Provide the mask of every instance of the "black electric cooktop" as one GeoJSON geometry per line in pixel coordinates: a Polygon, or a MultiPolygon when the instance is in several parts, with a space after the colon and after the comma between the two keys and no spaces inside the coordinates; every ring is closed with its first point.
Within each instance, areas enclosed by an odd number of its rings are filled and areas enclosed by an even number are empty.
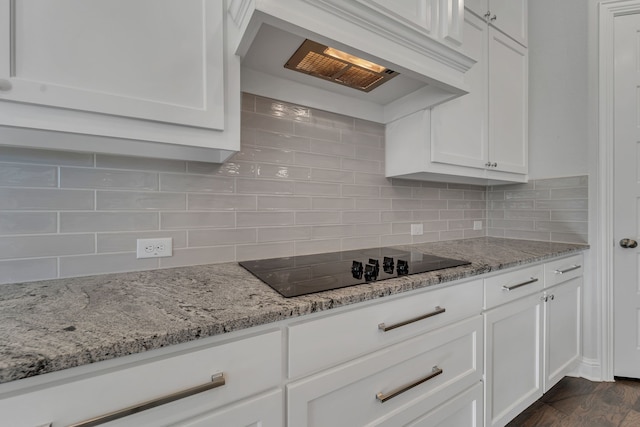
{"type": "Polygon", "coordinates": [[[239,264],[285,297],[291,297],[303,295],[407,275],[466,265],[471,262],[386,247],[298,256],[239,262],[239,264]]]}

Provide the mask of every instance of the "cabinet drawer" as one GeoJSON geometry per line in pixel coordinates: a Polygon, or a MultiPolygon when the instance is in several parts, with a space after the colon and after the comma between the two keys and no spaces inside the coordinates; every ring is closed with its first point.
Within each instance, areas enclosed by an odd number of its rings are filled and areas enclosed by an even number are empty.
{"type": "Polygon", "coordinates": [[[544,285],[544,271],[542,265],[537,265],[498,275],[484,280],[485,296],[485,308],[488,309],[542,290],[544,285]]]}
{"type": "Polygon", "coordinates": [[[431,291],[425,292],[370,306],[293,325],[289,329],[289,377],[299,377],[370,352],[403,339],[481,312],[482,296],[482,284],[480,279],[471,282],[431,291]],[[384,331],[381,327],[383,323],[386,328],[394,328],[384,331]]]}
{"type": "Polygon", "coordinates": [[[553,261],[546,263],[544,267],[545,271],[545,287],[548,288],[553,286],[583,275],[583,255],[579,254],[571,257],[553,261]]]}
{"type": "Polygon", "coordinates": [[[480,382],[482,375],[483,358],[482,317],[478,315],[471,318],[410,339],[353,361],[293,383],[287,386],[288,416],[288,425],[297,427],[314,426],[348,427],[366,425],[399,416],[411,405],[419,403],[423,414],[433,409],[438,402],[452,397],[480,382]]]}
{"type": "Polygon", "coordinates": [[[419,402],[404,410],[396,417],[388,418],[371,423],[368,427],[453,427],[469,427],[482,426],[483,418],[483,384],[479,382],[469,389],[451,399],[447,399],[441,402],[432,410],[425,414],[424,405],[419,402]]]}
{"type": "MultiPolygon", "coordinates": [[[[0,411],[3,415],[3,422],[14,427],[30,427],[52,423],[55,427],[76,423],[114,411],[163,397],[210,382],[213,374],[224,373],[226,384],[149,410],[161,412],[170,408],[177,412],[188,407],[188,413],[196,415],[279,385],[281,378],[281,333],[276,331],[214,346],[186,351],[174,356],[153,358],[117,369],[109,369],[90,376],[84,375],[60,384],[52,384],[43,389],[17,394],[0,400],[0,411]]],[[[127,425],[127,418],[122,418],[119,425],[127,425]]],[[[164,425],[165,420],[156,421],[155,425],[164,425]]]]}

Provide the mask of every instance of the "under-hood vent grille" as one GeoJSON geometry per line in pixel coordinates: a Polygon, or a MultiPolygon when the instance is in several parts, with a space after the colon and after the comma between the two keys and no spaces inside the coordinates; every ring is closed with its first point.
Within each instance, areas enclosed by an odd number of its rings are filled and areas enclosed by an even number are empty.
{"type": "Polygon", "coordinates": [[[303,43],[287,62],[285,68],[300,72],[366,92],[370,91],[399,74],[384,67],[323,45],[307,39],[303,43]]]}

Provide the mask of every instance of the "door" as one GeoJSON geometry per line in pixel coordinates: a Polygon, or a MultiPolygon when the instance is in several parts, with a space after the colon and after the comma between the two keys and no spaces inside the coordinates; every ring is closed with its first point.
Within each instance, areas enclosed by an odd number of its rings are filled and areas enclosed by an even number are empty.
{"type": "Polygon", "coordinates": [[[640,13],[615,17],[614,37],[615,54],[614,69],[614,125],[615,129],[614,152],[614,235],[616,247],[614,255],[614,376],[640,378],[640,289],[638,273],[640,248],[622,248],[618,242],[625,237],[635,240],[640,238],[638,227],[640,220],[638,205],[640,201],[640,109],[638,104],[640,91],[640,13]]]}

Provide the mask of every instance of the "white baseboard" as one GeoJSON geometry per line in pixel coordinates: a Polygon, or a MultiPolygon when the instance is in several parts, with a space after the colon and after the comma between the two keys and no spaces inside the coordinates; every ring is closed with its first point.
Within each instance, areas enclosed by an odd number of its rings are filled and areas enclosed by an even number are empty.
{"type": "Polygon", "coordinates": [[[587,379],[591,381],[604,381],[602,373],[602,367],[599,359],[595,359],[585,358],[583,357],[578,365],[572,374],[587,379]]]}

